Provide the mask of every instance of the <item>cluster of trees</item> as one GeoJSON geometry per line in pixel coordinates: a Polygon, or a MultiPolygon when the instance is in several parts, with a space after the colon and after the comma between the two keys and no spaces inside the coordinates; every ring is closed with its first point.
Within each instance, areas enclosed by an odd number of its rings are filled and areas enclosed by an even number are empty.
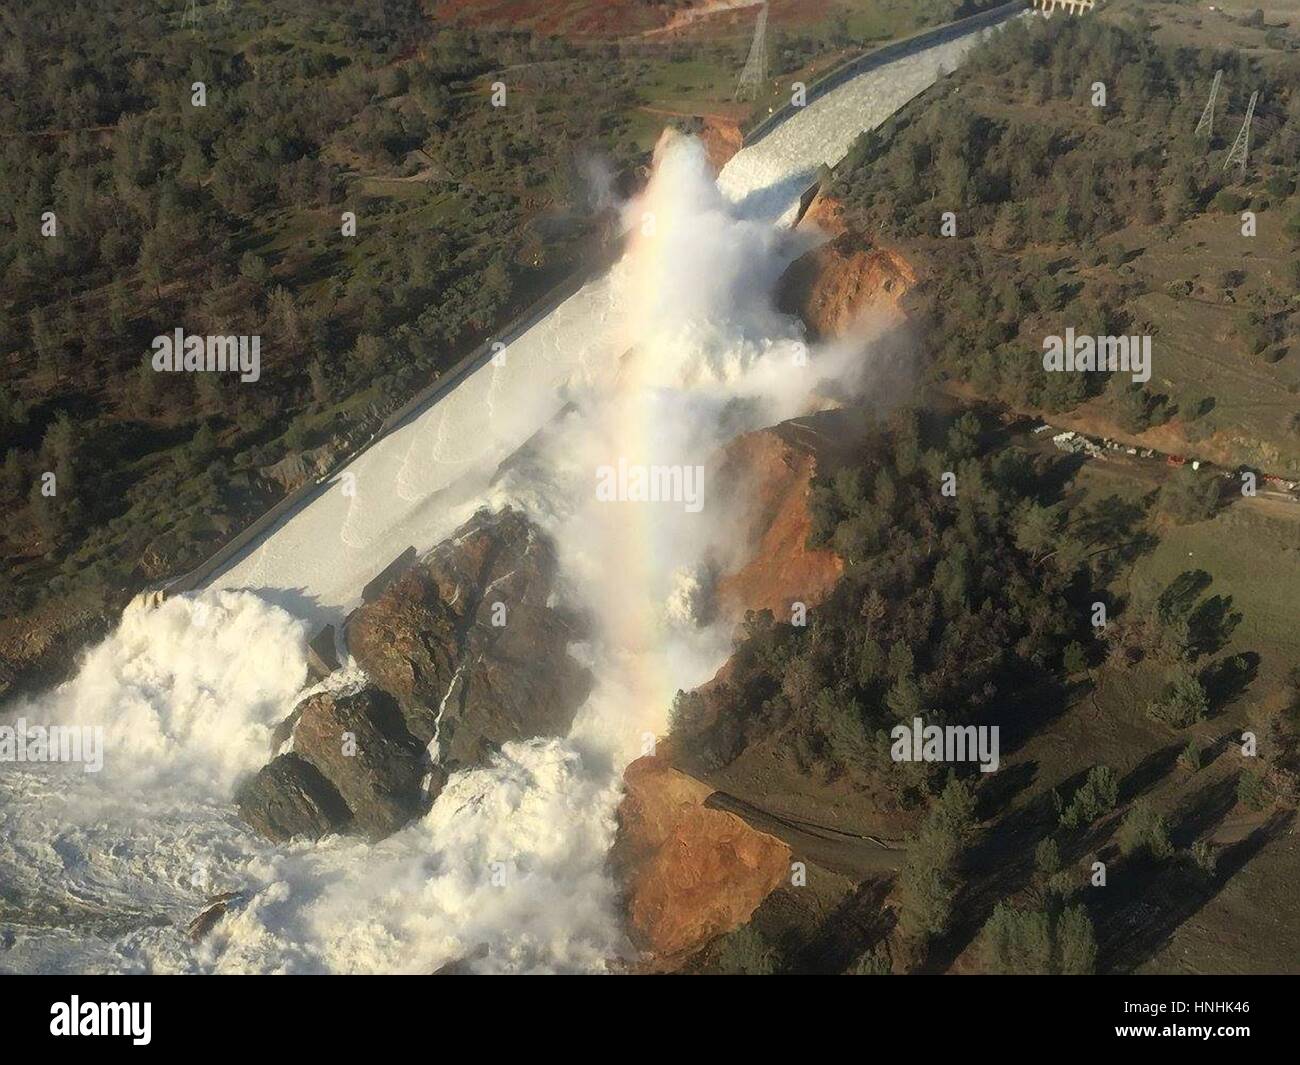
{"type": "Polygon", "coordinates": [[[1234,611],[1231,596],[1203,596],[1213,579],[1203,569],[1183,572],[1155,596],[1139,595],[1123,614],[1108,623],[1102,634],[1109,647],[1108,660],[1113,667],[1126,670],[1143,661],[1165,672],[1163,691],[1147,705],[1149,715],[1179,730],[1194,725],[1237,694],[1251,679],[1255,668],[1249,656],[1231,655],[1216,660],[1212,657],[1226,644],[1243,618],[1239,611],[1234,611]]]}
{"type": "Polygon", "coordinates": [[[1161,487],[1158,500],[1159,510],[1176,524],[1189,524],[1209,519],[1218,509],[1221,497],[1221,481],[1216,477],[1183,465],[1161,487]]]}
{"type": "Polygon", "coordinates": [[[1007,901],[1000,901],[982,931],[980,943],[981,957],[986,971],[993,974],[1044,975],[1089,975],[1096,971],[1097,946],[1091,921],[1083,905],[1065,905],[1058,894],[1050,893],[1047,899],[1037,907],[1018,907],[1007,901]]]}
{"type": "MultiPolygon", "coordinates": [[[[1017,20],[976,53],[952,80],[860,139],[836,173],[834,191],[857,229],[896,240],[940,237],[944,212],[955,214],[957,239],[944,247],[944,270],[918,294],[939,369],[1013,405],[1057,411],[1070,409],[1107,388],[1106,374],[1043,373],[1041,340],[1067,322],[1080,334],[1117,335],[1148,330],[1125,309],[1146,289],[1142,277],[1124,268],[1130,253],[1114,234],[1133,223],[1176,224],[1200,212],[1247,205],[1258,211],[1294,195],[1291,173],[1300,145],[1300,79],[1293,69],[1261,70],[1242,55],[1161,45],[1157,39],[1097,19],[1017,20]],[[1246,100],[1234,91],[1210,149],[1192,134],[1216,69],[1224,69],[1224,85],[1259,88],[1250,190],[1226,189],[1221,161],[1246,100]],[[1105,106],[1093,106],[1098,84],[1105,87],[1105,106]]],[[[1108,405],[1125,429],[1138,433],[1175,415],[1199,417],[1201,396],[1165,397],[1118,374],[1109,384],[1108,405]]],[[[1252,323],[1241,338],[1275,358],[1286,352],[1277,342],[1298,324],[1281,303],[1242,312],[1252,323]]]]}
{"type": "MultiPolygon", "coordinates": [[[[1087,879],[1062,856],[1088,849],[1091,828],[1117,808],[1120,790],[1118,776],[1107,766],[1094,766],[1067,803],[1055,790],[1051,793],[1059,816],[1058,834],[1041,839],[1035,848],[1032,884],[1014,900],[1000,900],[981,930],[977,945],[982,964],[987,972],[1001,974],[1080,975],[1096,972],[1098,949],[1091,913],[1080,897],[1087,879]]],[[[1120,855],[1126,862],[1163,863],[1176,854],[1165,818],[1146,800],[1138,800],[1129,807],[1113,834],[1120,855]]],[[[1201,840],[1187,855],[1201,871],[1213,876],[1214,858],[1208,844],[1201,840]]]]}
{"type": "Polygon", "coordinates": [[[225,15],[206,5],[199,28],[181,28],[182,3],[141,9],[125,0],[69,4],[40,1],[6,12],[0,28],[0,105],[8,119],[0,147],[0,226],[16,238],[0,242],[0,355],[8,367],[0,394],[0,496],[11,515],[0,548],[7,561],[0,602],[14,611],[90,584],[122,596],[135,583],[190,565],[270,502],[256,469],[328,439],[356,438],[570,268],[595,227],[580,162],[584,154],[613,156],[613,169],[627,168],[633,149],[609,115],[627,103],[601,56],[585,68],[574,45],[528,33],[479,31],[430,23],[416,0],[357,6],[340,0],[234,5],[225,15]],[[262,336],[262,378],[254,385],[211,374],[156,374],[147,363],[152,336],[179,326],[196,333],[262,336]],[[567,84],[530,95],[527,79],[557,60],[575,60],[567,84]],[[507,108],[490,108],[487,87],[495,72],[515,66],[507,108]],[[341,235],[343,211],[357,214],[356,237],[341,235]],[[58,475],[55,495],[39,492],[45,471],[58,475]],[[203,82],[206,107],[192,104],[195,82],[203,82]]]}
{"type": "Polygon", "coordinates": [[[1117,775],[1109,766],[1101,765],[1093,767],[1067,803],[1055,790],[1052,794],[1061,827],[1070,830],[1086,829],[1116,807],[1119,794],[1119,783],[1117,775]]]}
{"type": "Polygon", "coordinates": [[[727,764],[757,739],[778,735],[808,765],[869,778],[909,804],[919,802],[942,783],[925,762],[897,763],[890,758],[888,728],[919,715],[929,723],[978,723],[995,708],[1002,724],[1019,696],[1042,684],[1058,683],[1080,663],[1064,661],[1069,644],[1077,657],[1088,633],[1084,590],[1091,581],[1080,549],[1042,550],[1043,543],[1024,532],[1046,508],[1039,459],[1015,449],[987,450],[980,419],[969,413],[955,419],[903,410],[894,415],[888,430],[864,445],[855,463],[813,483],[811,544],[832,546],[847,563],[844,577],[830,597],[811,612],[804,628],[765,613],[749,615],[727,682],[705,695],[682,695],[674,713],[674,732],[684,738],[687,752],[709,767],[727,764]],[[943,494],[944,473],[955,474],[956,496],[943,494]]]}
{"type": "Polygon", "coordinates": [[[1300,800],[1300,666],[1290,673],[1288,697],[1281,705],[1252,704],[1249,714],[1249,726],[1256,739],[1256,753],[1239,779],[1238,797],[1251,808],[1260,810],[1276,802],[1294,807],[1300,800]]]}
{"type": "Polygon", "coordinates": [[[900,912],[898,930],[910,953],[920,956],[930,941],[948,932],[961,883],[960,872],[963,855],[972,842],[976,828],[974,792],[970,785],[951,775],[942,791],[934,798],[918,830],[907,838],[908,855],[899,875],[899,896],[900,912]]]}

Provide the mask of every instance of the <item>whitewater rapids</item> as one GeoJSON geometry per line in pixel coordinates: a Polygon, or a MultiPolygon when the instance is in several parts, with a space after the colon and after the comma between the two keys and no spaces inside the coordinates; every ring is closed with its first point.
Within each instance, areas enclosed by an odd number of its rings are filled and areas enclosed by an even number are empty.
{"type": "MultiPolygon", "coordinates": [[[[617,461],[705,465],[730,436],[796,414],[819,377],[846,370],[833,353],[812,353],[816,375],[796,368],[805,349],[799,324],[771,309],[771,287],[798,246],[784,226],[817,166],[838,161],[859,131],[876,125],[958,62],[975,38],[942,44],[842,85],[731,161],[714,184],[699,143],[680,137],[664,143],[645,197],[629,209],[637,235],[622,263],[574,296],[437,404],[353,462],[354,494],[326,491],[199,594],[127,611],[116,633],[90,652],[74,680],[17,708],[29,721],[104,727],[104,772],[86,775],[77,767],[0,765],[0,972],[427,972],[462,958],[480,972],[603,971],[630,959],[605,861],[613,836],[623,767],[661,733],[673,691],[704,682],[726,657],[728,637],[691,617],[700,572],[737,540],[726,508],[706,506],[698,516],[679,508],[598,503],[592,491],[592,466],[617,461]],[[346,837],[274,846],[250,834],[230,802],[238,782],[267,761],[271,732],[303,690],[308,626],[340,618],[358,602],[362,587],[408,545],[428,550],[482,503],[521,506],[557,540],[566,596],[594,614],[596,636],[571,651],[592,667],[597,684],[567,738],[511,743],[486,767],[454,774],[425,817],[377,845],[346,837]],[[227,891],[241,897],[199,945],[183,931],[211,897],[227,891]],[[525,462],[493,481],[498,464],[543,428],[525,462]]],[[[344,671],[325,683],[346,688],[359,678],[344,671]]]]}

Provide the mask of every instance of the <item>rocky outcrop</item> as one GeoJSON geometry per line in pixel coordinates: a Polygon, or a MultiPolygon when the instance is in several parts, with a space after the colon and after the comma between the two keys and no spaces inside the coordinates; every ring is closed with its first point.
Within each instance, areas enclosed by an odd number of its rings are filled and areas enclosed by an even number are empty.
{"type": "Polygon", "coordinates": [[[610,862],[621,880],[629,934],[634,944],[647,955],[647,964],[654,969],[673,969],[714,938],[744,924],[765,897],[789,875],[791,852],[782,841],[751,828],[737,816],[703,805],[714,789],[677,770],[660,757],[646,757],[633,762],[624,773],[626,792],[618,813],[618,831],[610,862]]]}
{"type": "Polygon", "coordinates": [[[847,232],[848,226],[844,216],[844,208],[840,201],[827,193],[824,186],[817,193],[799,223],[800,227],[815,227],[833,238],[838,237],[847,232]]]}
{"type": "Polygon", "coordinates": [[[0,619],[0,712],[13,705],[18,697],[60,683],[68,678],[79,664],[79,651],[106,636],[115,622],[110,607],[86,608],[69,600],[52,600],[30,612],[0,619]]]}
{"type": "Polygon", "coordinates": [[[381,839],[418,815],[423,809],[426,752],[423,745],[409,733],[395,701],[388,694],[368,688],[344,697],[322,692],[304,701],[291,740],[293,753],[311,763],[333,787],[348,808],[351,830],[381,839]]]}
{"type": "Polygon", "coordinates": [[[236,795],[236,803],[241,817],[258,833],[277,842],[299,837],[314,839],[346,829],[350,819],[348,808],[335,788],[314,765],[296,754],[288,753],[275,758],[242,787],[236,795]]]}
{"type": "Polygon", "coordinates": [[[194,943],[201,942],[212,930],[232,907],[245,900],[241,892],[228,892],[210,898],[205,909],[191,921],[186,930],[187,937],[194,943]]]}
{"type": "MultiPolygon", "coordinates": [[[[236,796],[242,817],[262,834],[278,840],[299,836],[317,838],[330,832],[351,831],[379,840],[423,812],[425,795],[424,777],[431,772],[423,745],[409,733],[394,698],[371,687],[348,694],[321,692],[304,699],[274,737],[292,749],[274,758],[236,796]]],[[[444,779],[433,769],[438,788],[444,779]]]]}
{"type": "Polygon", "coordinates": [[[333,468],[341,448],[341,444],[330,442],[315,448],[299,452],[292,452],[276,463],[259,469],[260,475],[287,493],[294,491],[306,483],[323,475],[333,468]]]}
{"type": "Polygon", "coordinates": [[[449,539],[391,584],[376,601],[360,608],[348,624],[347,641],[351,653],[377,686],[396,697],[408,730],[426,746],[437,737],[440,762],[445,768],[480,764],[489,751],[510,740],[564,734],[590,688],[590,674],[567,653],[567,646],[582,635],[574,619],[551,604],[557,562],[551,541],[518,512],[506,510],[494,515],[483,510],[449,539]]]}
{"type": "Polygon", "coordinates": [[[871,310],[888,317],[903,318],[901,299],[916,282],[915,272],[902,256],[888,249],[871,247],[852,234],[845,233],[803,255],[787,269],[778,286],[778,305],[783,312],[800,316],[813,339],[839,338],[846,335],[871,310]]]}
{"type": "Polygon", "coordinates": [[[273,734],[274,751],[288,747],[243,787],[236,798],[243,818],[258,831],[275,840],[348,831],[380,839],[421,814],[454,768],[480,765],[491,752],[510,740],[565,734],[590,688],[590,674],[568,654],[568,645],[583,634],[576,621],[553,604],[556,560],[551,541],[517,511],[480,512],[449,539],[406,570],[350,618],[346,635],[349,650],[368,676],[368,685],[354,692],[320,692],[303,700],[273,734]]]}

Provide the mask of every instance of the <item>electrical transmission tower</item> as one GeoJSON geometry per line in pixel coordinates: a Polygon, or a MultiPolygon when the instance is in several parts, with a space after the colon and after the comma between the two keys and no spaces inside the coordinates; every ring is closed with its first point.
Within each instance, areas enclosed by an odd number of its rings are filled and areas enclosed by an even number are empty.
{"type": "Polygon", "coordinates": [[[1223,72],[1221,68],[1215,74],[1209,98],[1196,127],[1194,136],[1199,136],[1204,130],[1212,139],[1217,97],[1222,79],[1223,72]]]}
{"type": "Polygon", "coordinates": [[[1243,176],[1247,168],[1252,120],[1258,96],[1257,90],[1251,96],[1243,125],[1224,162],[1223,169],[1227,170],[1234,162],[1239,162],[1243,176]]]}
{"type": "Polygon", "coordinates": [[[747,60],[740,77],[735,97],[738,100],[757,97],[761,92],[767,78],[767,62],[766,31],[768,4],[763,2],[758,13],[753,40],[747,60]]]}
{"type": "Polygon", "coordinates": [[[197,0],[187,0],[186,6],[181,19],[181,28],[190,27],[197,27],[200,20],[200,15],[197,0]]]}

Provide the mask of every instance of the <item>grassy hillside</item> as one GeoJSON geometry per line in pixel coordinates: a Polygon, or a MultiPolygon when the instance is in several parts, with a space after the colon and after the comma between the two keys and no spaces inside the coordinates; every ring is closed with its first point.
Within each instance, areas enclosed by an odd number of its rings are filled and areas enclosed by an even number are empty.
{"type": "Polygon", "coordinates": [[[1115,3],[1099,18],[1035,20],[1011,26],[959,72],[860,143],[836,174],[836,190],[854,227],[895,244],[934,272],[919,294],[917,313],[928,321],[936,374],[1023,410],[1072,413],[1103,433],[1158,431],[1166,449],[1293,476],[1300,473],[1300,212],[1295,159],[1300,151],[1300,60],[1295,30],[1237,27],[1254,37],[1256,49],[1197,49],[1178,43],[1179,20],[1162,17],[1180,9],[1115,3]],[[1042,340],[1068,327],[1081,334],[1148,334],[1154,338],[1151,381],[1136,387],[1129,377],[1042,372],[1042,340]],[[1259,94],[1248,170],[1223,165],[1253,91],[1259,94]],[[1216,69],[1225,73],[1212,136],[1194,133],[1216,69]],[[953,215],[956,236],[942,235],[944,212],[953,215]],[[1253,235],[1243,234],[1243,212],[1253,215],[1253,235]]]}

